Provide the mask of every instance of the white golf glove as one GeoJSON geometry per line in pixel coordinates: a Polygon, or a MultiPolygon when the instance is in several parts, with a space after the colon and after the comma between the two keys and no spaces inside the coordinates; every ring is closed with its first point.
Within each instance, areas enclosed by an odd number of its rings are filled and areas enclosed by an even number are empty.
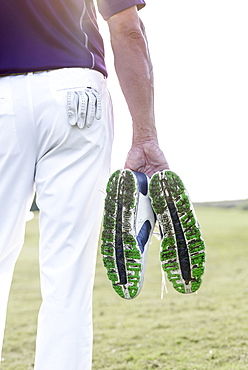
{"type": "Polygon", "coordinates": [[[95,89],[88,87],[81,91],[71,91],[67,92],[67,100],[68,118],[69,124],[73,126],[77,124],[77,125],[81,130],[85,125],[88,129],[91,126],[95,118],[98,120],[101,118],[101,101],[99,93],[95,89]]]}

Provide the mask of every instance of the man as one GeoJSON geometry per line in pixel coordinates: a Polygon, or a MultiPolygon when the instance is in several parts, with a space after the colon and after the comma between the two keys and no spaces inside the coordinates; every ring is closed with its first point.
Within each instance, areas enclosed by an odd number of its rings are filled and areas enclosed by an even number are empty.
{"type": "MultiPolygon", "coordinates": [[[[35,370],[87,370],[91,368],[92,346],[92,293],[97,245],[106,183],[109,173],[112,138],[112,114],[111,103],[106,84],[107,73],[104,61],[104,51],[101,37],[98,31],[93,0],[0,0],[0,172],[1,176],[0,203],[0,341],[2,345],[5,324],[7,303],[14,267],[23,243],[26,213],[32,201],[34,185],[37,193],[37,201],[40,211],[40,273],[42,301],[38,321],[35,370]]],[[[131,114],[133,125],[133,137],[132,146],[127,156],[126,168],[143,172],[150,176],[157,171],[169,168],[165,158],[158,145],[154,119],[152,67],[143,26],[137,13],[145,4],[144,0],[98,0],[99,11],[108,23],[115,60],[116,71],[131,114]]]]}

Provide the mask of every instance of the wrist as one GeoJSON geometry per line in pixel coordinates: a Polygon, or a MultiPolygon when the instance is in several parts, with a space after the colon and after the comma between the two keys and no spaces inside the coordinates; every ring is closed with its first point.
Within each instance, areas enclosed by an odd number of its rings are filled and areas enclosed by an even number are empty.
{"type": "Polygon", "coordinates": [[[147,146],[152,146],[157,147],[158,145],[158,140],[157,136],[153,136],[155,135],[151,136],[133,136],[132,142],[132,146],[136,146],[140,147],[147,146]]]}
{"type": "Polygon", "coordinates": [[[140,144],[141,145],[149,143],[149,144],[153,143],[154,145],[158,144],[158,142],[157,133],[156,128],[154,124],[153,126],[148,128],[143,126],[139,128],[134,126],[133,131],[132,143],[138,145],[140,144]]]}

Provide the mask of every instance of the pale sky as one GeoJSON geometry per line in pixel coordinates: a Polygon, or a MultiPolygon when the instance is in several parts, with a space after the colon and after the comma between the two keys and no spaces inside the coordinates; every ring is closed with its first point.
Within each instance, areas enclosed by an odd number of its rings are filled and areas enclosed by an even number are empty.
{"type": "MultiPolygon", "coordinates": [[[[160,145],[170,165],[171,170],[180,175],[188,190],[192,201],[206,201],[244,199],[248,199],[248,168],[247,164],[248,114],[248,0],[187,0],[147,0],[147,6],[139,14],[145,25],[155,76],[155,102],[156,122],[160,145]]],[[[112,55],[108,41],[108,27],[99,19],[102,32],[105,42],[107,63],[109,74],[109,87],[114,105],[115,123],[115,138],[113,150],[112,171],[124,166],[125,158],[130,146],[131,138],[131,119],[115,76],[112,55]]]]}

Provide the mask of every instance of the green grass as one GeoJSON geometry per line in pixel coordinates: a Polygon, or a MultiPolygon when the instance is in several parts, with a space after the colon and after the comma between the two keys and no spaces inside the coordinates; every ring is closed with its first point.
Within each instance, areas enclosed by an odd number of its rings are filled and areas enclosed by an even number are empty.
{"type": "MultiPolygon", "coordinates": [[[[248,368],[248,329],[247,318],[248,296],[247,268],[248,252],[248,212],[240,209],[230,209],[199,207],[196,211],[200,222],[207,249],[207,264],[202,286],[197,294],[183,295],[173,290],[171,283],[167,283],[169,294],[164,294],[164,299],[160,300],[161,276],[159,258],[159,243],[155,237],[148,253],[147,267],[143,289],[138,297],[130,301],[123,300],[115,293],[106,275],[100,256],[98,254],[94,301],[94,339],[93,370],[133,370],[154,369],[177,370],[220,370],[241,370],[248,368]]],[[[40,302],[38,274],[38,256],[37,217],[27,224],[27,235],[25,245],[17,264],[10,299],[3,356],[5,360],[2,365],[1,370],[25,370],[32,369],[35,343],[35,335],[37,315],[40,302]]]]}

